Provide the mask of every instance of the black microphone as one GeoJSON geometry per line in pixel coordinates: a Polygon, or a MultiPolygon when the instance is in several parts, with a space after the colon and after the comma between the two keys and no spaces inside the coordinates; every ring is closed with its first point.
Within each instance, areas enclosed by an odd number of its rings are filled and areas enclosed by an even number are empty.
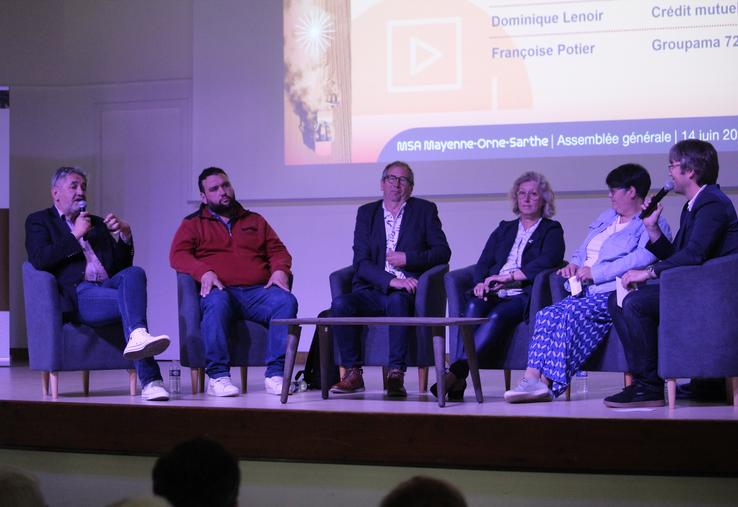
{"type": "Polygon", "coordinates": [[[80,212],[85,212],[87,207],[87,202],[84,200],[80,200],[77,205],[80,212]]]}
{"type": "Polygon", "coordinates": [[[668,179],[664,185],[651,200],[648,206],[640,213],[639,218],[643,219],[651,215],[656,208],[658,203],[674,188],[674,182],[668,179]]]}

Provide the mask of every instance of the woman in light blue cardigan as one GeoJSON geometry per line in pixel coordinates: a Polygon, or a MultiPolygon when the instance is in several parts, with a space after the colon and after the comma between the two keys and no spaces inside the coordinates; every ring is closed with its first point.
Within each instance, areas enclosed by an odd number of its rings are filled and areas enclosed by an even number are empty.
{"type": "MultiPolygon", "coordinates": [[[[519,385],[505,393],[505,400],[512,403],[551,400],[565,391],[571,379],[607,335],[612,325],[612,319],[608,311],[607,302],[610,293],[615,290],[615,278],[632,269],[649,265],[656,260],[653,254],[644,248],[649,239],[639,215],[651,184],[650,175],[641,165],[625,164],[613,169],[606,178],[612,206],[591,223],[588,236],[574,254],[569,264],[556,273],[566,278],[574,277],[584,287],[582,291],[538,312],[528,354],[528,366],[519,385]]],[[[667,236],[672,237],[666,220],[660,219],[660,226],[667,236]]],[[[568,281],[566,288],[572,292],[568,281]]]]}

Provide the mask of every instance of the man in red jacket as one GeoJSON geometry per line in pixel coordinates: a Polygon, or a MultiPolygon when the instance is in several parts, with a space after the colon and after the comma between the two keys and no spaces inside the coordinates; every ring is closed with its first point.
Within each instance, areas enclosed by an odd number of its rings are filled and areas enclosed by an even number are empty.
{"type": "MultiPolygon", "coordinates": [[[[184,218],[174,237],[170,252],[170,264],[178,272],[187,273],[200,283],[202,317],[201,328],[205,348],[206,372],[209,376],[208,394],[216,396],[237,396],[239,391],[230,381],[228,334],[232,318],[237,316],[269,325],[272,318],[295,318],[297,311],[297,301],[290,291],[289,280],[292,259],[284,244],[262,216],[243,208],[236,200],[234,190],[225,171],[216,167],[209,167],[201,172],[198,181],[202,203],[199,210],[184,218]]],[[[287,332],[287,326],[276,326],[269,329],[265,388],[268,394],[281,395],[287,332]]]]}

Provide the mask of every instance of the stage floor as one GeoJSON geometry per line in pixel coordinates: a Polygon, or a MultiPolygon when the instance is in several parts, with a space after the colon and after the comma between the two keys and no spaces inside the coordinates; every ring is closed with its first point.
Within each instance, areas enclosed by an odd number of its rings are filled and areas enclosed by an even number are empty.
{"type": "MultiPolygon", "coordinates": [[[[191,395],[189,369],[183,368],[181,398],[164,402],[149,402],[128,395],[127,374],[122,371],[92,371],[90,377],[90,397],[82,394],[81,372],[62,372],[57,402],[42,398],[40,374],[23,366],[0,369],[0,410],[8,415],[0,427],[0,446],[90,452],[110,452],[145,455],[158,454],[184,438],[206,433],[225,442],[240,458],[341,463],[359,463],[494,469],[714,475],[738,475],[733,449],[738,448],[738,408],[724,404],[707,404],[679,401],[676,408],[608,409],[601,400],[621,388],[624,376],[612,373],[589,373],[587,395],[573,393],[571,401],[512,405],[503,401],[504,384],[502,371],[482,370],[485,403],[477,403],[469,386],[464,403],[450,403],[440,409],[431,393],[418,393],[417,370],[411,367],[406,376],[407,400],[387,399],[381,389],[381,367],[365,368],[366,392],[349,395],[333,395],[325,401],[317,390],[291,395],[286,405],[263,391],[263,367],[249,368],[247,394],[232,398],[215,398],[203,394],[191,395]]],[[[512,383],[518,382],[522,372],[513,372],[512,383]]],[[[234,383],[239,383],[238,369],[232,370],[234,383]]],[[[165,379],[168,363],[160,363],[165,379]]],[[[431,370],[429,382],[435,381],[431,370]]]]}
{"type": "MultiPolygon", "coordinates": [[[[366,392],[344,395],[331,394],[329,400],[323,400],[318,390],[309,391],[293,394],[283,406],[279,401],[279,396],[265,394],[263,383],[264,367],[249,367],[247,394],[231,398],[216,398],[203,393],[191,394],[189,368],[182,367],[181,397],[165,402],[145,402],[138,396],[132,397],[128,394],[127,375],[122,371],[94,371],[90,373],[90,396],[82,394],[82,372],[61,372],[58,403],[80,403],[155,406],[159,405],[191,407],[298,410],[337,412],[422,414],[450,416],[468,415],[483,416],[522,416],[575,418],[737,420],[738,410],[726,404],[708,404],[679,400],[675,411],[667,408],[613,409],[604,406],[601,399],[622,389],[623,374],[589,372],[587,395],[573,391],[571,401],[566,401],[563,395],[551,403],[509,404],[503,401],[504,383],[502,370],[480,370],[485,403],[477,404],[471,384],[467,389],[464,402],[447,402],[446,408],[439,408],[435,397],[429,392],[418,392],[417,368],[409,368],[406,378],[407,399],[388,399],[382,390],[381,367],[365,367],[366,392]]],[[[23,366],[0,369],[0,400],[29,401],[52,401],[41,396],[41,374],[23,366]]],[[[240,386],[239,369],[232,369],[233,383],[240,386]]],[[[522,371],[515,371],[512,375],[513,386],[522,377],[522,371]]],[[[163,376],[167,377],[168,362],[162,361],[160,365],[163,376]]],[[[433,370],[429,374],[429,385],[436,381],[433,370]]],[[[295,371],[302,369],[302,365],[297,365],[295,371]]]]}

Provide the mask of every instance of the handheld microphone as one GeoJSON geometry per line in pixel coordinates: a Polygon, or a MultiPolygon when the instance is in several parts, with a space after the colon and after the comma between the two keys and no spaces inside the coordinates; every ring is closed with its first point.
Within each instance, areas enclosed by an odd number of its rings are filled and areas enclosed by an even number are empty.
{"type": "Polygon", "coordinates": [[[674,188],[674,182],[671,180],[667,180],[664,185],[651,200],[648,206],[640,213],[639,218],[643,219],[651,215],[656,208],[658,203],[674,188]]]}
{"type": "Polygon", "coordinates": [[[80,212],[85,212],[87,207],[87,202],[84,200],[80,200],[77,205],[80,212]]]}

